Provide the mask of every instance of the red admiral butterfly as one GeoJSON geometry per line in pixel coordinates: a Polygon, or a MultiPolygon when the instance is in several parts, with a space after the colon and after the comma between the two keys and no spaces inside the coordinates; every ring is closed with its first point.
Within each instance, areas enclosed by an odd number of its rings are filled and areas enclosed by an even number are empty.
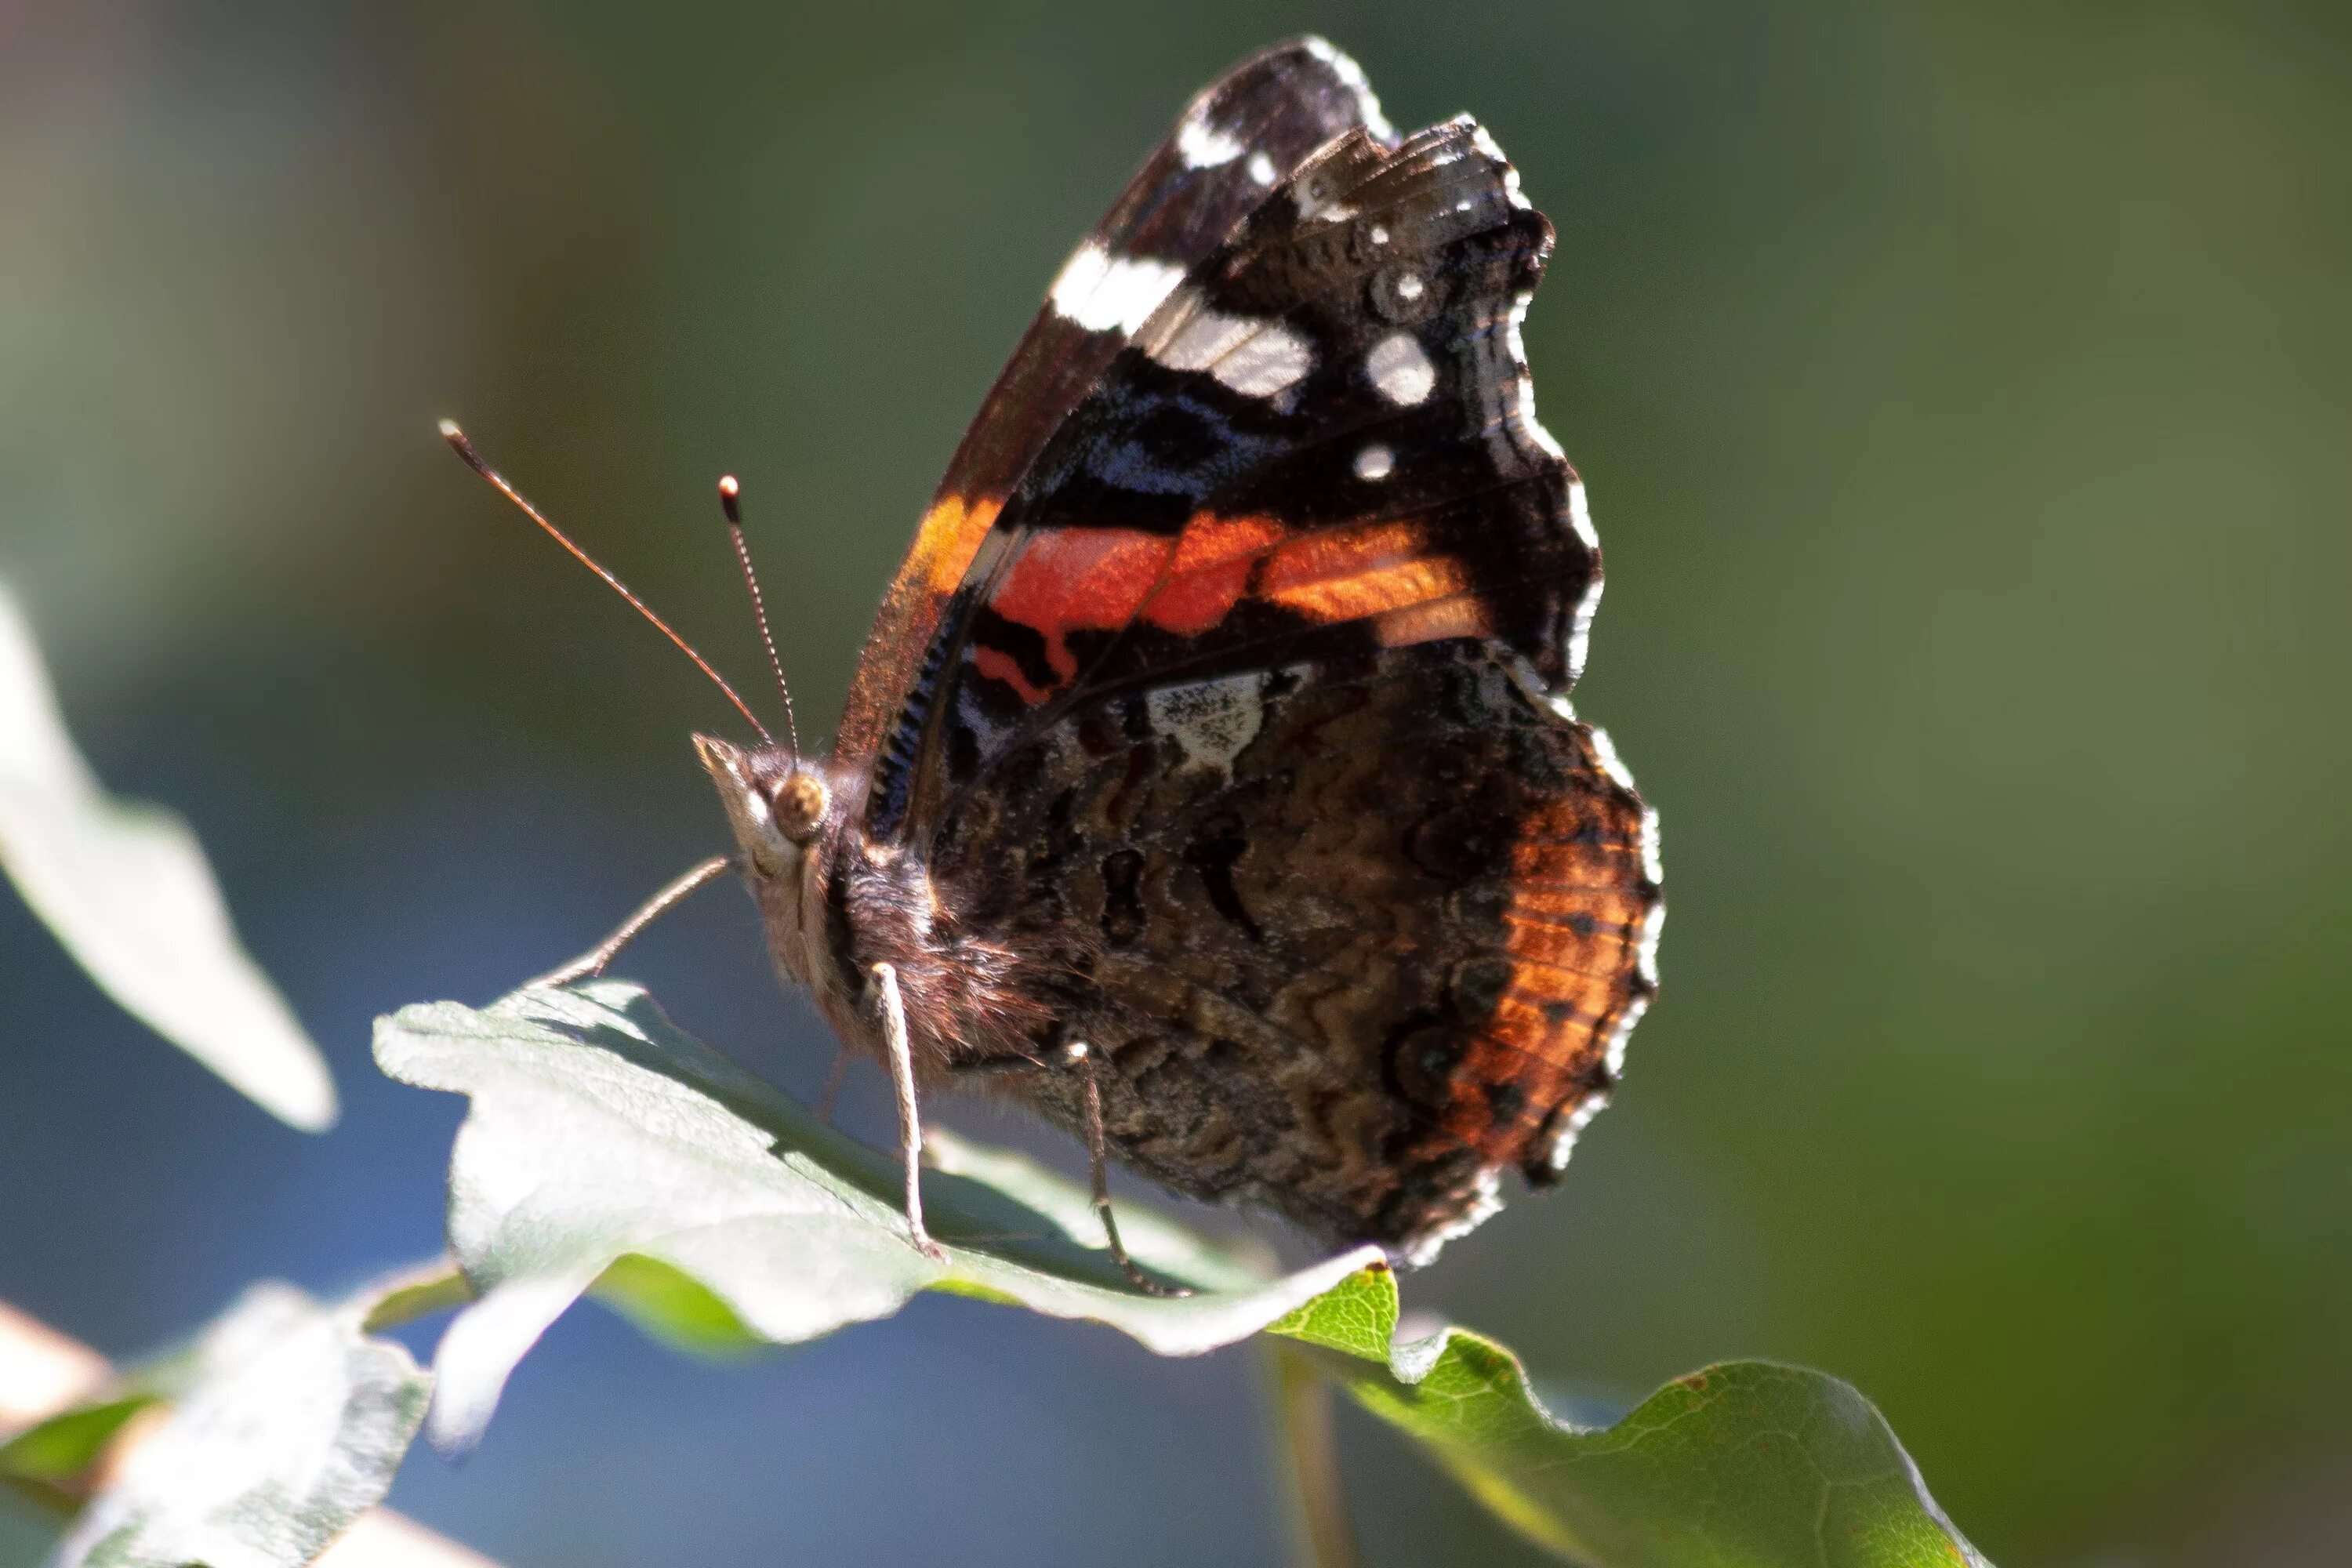
{"type": "MultiPolygon", "coordinates": [[[[1249,58],[1197,97],[1064,268],[957,452],[870,633],[831,756],[696,736],[739,848],[690,872],[560,980],[596,971],[659,910],[731,867],[755,895],[779,974],[808,991],[850,1047],[877,1054],[898,1084],[912,1237],[922,1247],[917,1088],[983,1080],[1087,1138],[1110,1243],[1124,1265],[1101,1180],[1108,1153],[1174,1191],[1270,1207],[1326,1239],[1379,1242],[1418,1262],[1494,1211],[1504,1168],[1546,1184],[1616,1083],[1628,1035],[1653,995],[1660,905],[1656,825],[1605,738],[1569,709],[1602,579],[1579,479],[1535,416],[1519,329],[1555,237],[1490,136],[1466,116],[1400,138],[1351,59],[1312,37],[1249,58]]],[[[731,480],[721,486],[738,552],[743,542],[731,480]]]]}

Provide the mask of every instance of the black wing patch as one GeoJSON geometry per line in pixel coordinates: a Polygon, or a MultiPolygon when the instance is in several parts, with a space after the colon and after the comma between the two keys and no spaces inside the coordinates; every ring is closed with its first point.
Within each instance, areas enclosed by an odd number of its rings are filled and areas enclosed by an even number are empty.
{"type": "Polygon", "coordinates": [[[965,496],[1004,495],[1051,433],[1073,409],[1159,301],[1197,265],[1226,242],[1249,215],[1308,157],[1351,129],[1388,146],[1397,140],[1358,65],[1319,37],[1276,45],[1237,66],[1197,95],[1092,233],[1076,247],[1051,287],[1047,302],[992,391],[950,467],[942,489],[965,496]]]}

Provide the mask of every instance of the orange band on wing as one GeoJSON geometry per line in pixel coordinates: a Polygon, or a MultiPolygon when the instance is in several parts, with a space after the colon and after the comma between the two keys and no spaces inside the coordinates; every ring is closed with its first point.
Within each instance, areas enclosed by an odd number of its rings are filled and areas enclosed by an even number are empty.
{"type": "Polygon", "coordinates": [[[939,499],[921,519],[917,537],[899,578],[903,583],[919,579],[936,595],[950,595],[957,588],[1002,508],[1002,500],[984,497],[971,500],[950,494],[939,499]]]}
{"type": "Polygon", "coordinates": [[[1171,571],[1179,575],[1253,558],[1281,539],[1286,530],[1272,518],[1258,516],[1223,517],[1205,510],[1191,516],[1179,538],[1171,571]]]}
{"type": "MultiPolygon", "coordinates": [[[[1464,593],[1468,584],[1457,561],[1429,552],[1423,530],[1409,521],[1388,521],[1306,536],[1277,550],[1268,562],[1260,584],[1267,598],[1298,613],[1328,623],[1401,611],[1464,593]]],[[[1411,631],[1408,623],[1399,623],[1400,631],[1411,631]]],[[[1423,640],[1407,635],[1401,641],[1423,640]]]]}
{"type": "Polygon", "coordinates": [[[1374,632],[1381,647],[1392,648],[1447,638],[1487,636],[1491,628],[1483,605],[1474,595],[1459,595],[1381,614],[1374,621],[1374,632]]]}
{"type": "Polygon", "coordinates": [[[1605,1049],[1605,1035],[1634,993],[1637,960],[1633,948],[1652,899],[1639,875],[1628,875],[1626,861],[1640,862],[1640,843],[1615,835],[1594,840],[1578,832],[1593,804],[1562,800],[1524,820],[1513,856],[1512,899],[1505,913],[1505,949],[1512,963],[1510,978],[1492,1016],[1473,1041],[1454,1076],[1453,1094],[1442,1120],[1447,1131],[1496,1164],[1516,1161],[1555,1108],[1574,1092],[1574,1080],[1605,1049]],[[1510,1103],[1499,1106],[1489,1087],[1509,1085],[1510,1103]]]}

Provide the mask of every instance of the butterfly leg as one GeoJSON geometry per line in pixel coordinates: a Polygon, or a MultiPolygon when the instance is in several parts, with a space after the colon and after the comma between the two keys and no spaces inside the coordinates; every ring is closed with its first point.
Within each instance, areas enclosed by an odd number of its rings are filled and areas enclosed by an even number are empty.
{"type": "Polygon", "coordinates": [[[656,920],[715,879],[737,866],[734,858],[721,856],[703,860],[661,889],[599,945],[587,953],[526,984],[531,986],[552,987],[599,975],[614,958],[656,920]]]}
{"type": "Polygon", "coordinates": [[[884,1036],[897,1098],[905,1173],[905,1208],[911,1238],[918,1250],[936,1261],[946,1262],[946,1254],[930,1237],[924,1224],[919,1180],[922,1143],[906,1015],[894,964],[885,962],[874,963],[872,973],[878,994],[884,1036]]]}
{"type": "Polygon", "coordinates": [[[1089,1159],[1093,1203],[1101,1218],[1111,1256],[1131,1282],[1147,1294],[1162,1297],[1184,1297],[1192,1293],[1188,1289],[1162,1285],[1148,1277],[1128,1254],[1116,1225],[1108,1184],[1107,1140],[1104,1129],[1099,1089],[1092,1052],[1085,1042],[1071,1042],[1066,1048],[1066,1057],[1079,1068],[1082,1077],[1085,1116],[1089,1159]]]}
{"type": "Polygon", "coordinates": [[[814,1109],[815,1113],[822,1121],[831,1125],[837,1099],[843,1088],[855,1054],[854,1049],[845,1041],[839,1047],[814,1109]]]}

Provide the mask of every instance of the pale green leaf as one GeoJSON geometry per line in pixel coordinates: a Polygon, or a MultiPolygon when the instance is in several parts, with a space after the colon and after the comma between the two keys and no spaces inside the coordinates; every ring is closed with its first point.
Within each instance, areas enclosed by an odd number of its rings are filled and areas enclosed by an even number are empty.
{"type": "Polygon", "coordinates": [[[1622,1568],[1984,1568],[1984,1561],[1945,1517],[1881,1414],[1850,1384],[1813,1371],[1760,1361],[1724,1363],[1669,1383],[1614,1426],[1585,1430],[1557,1420],[1538,1401],[1516,1356],[1490,1339],[1454,1327],[1404,1345],[1391,1344],[1399,1310],[1395,1279],[1384,1269],[1366,1269],[1270,1328],[1321,1350],[1316,1360],[1374,1413],[1417,1440],[1486,1505],[1533,1541],[1570,1560],[1622,1568]]]}
{"type": "Polygon", "coordinates": [[[321,1131],[336,1120],[336,1093],[322,1058],[274,987],[238,944],[210,868],[185,824],[160,807],[108,797],[70,741],[27,623],[4,588],[0,590],[0,862],[28,903],[102,989],[130,1012],[280,1119],[304,1131],[321,1131]]]}
{"type": "Polygon", "coordinates": [[[934,1262],[908,1242],[896,1161],[845,1137],[674,1026],[639,987],[602,980],[566,989],[527,988],[479,1012],[450,1002],[413,1006],[378,1023],[376,1058],[395,1079],[471,1097],[451,1163],[450,1247],[480,1296],[451,1324],[436,1353],[432,1437],[449,1447],[478,1438],[512,1368],[554,1318],[592,1286],[668,1340],[703,1349],[800,1342],[895,1311],[919,1289],[946,1290],[1108,1324],[1163,1354],[1195,1354],[1246,1337],[1360,1268],[1378,1253],[1365,1248],[1276,1280],[1175,1227],[1123,1208],[1130,1251],[1148,1269],[1200,1289],[1179,1300],[1138,1293],[1113,1267],[1084,1194],[1030,1163],[939,1137],[925,1184],[927,1216],[948,1258],[934,1262]]]}
{"type": "Polygon", "coordinates": [[[94,1403],[78,1405],[44,1419],[0,1445],[0,1478],[35,1482],[65,1483],[85,1473],[127,1422],[156,1401],[154,1394],[121,1392],[94,1403]]]}
{"type": "MultiPolygon", "coordinates": [[[[359,1515],[383,1499],[425,1415],[430,1384],[402,1347],[362,1333],[363,1303],[331,1309],[286,1285],[252,1287],[185,1352],[123,1384],[171,1403],[169,1418],[132,1447],[111,1483],[87,1504],[51,1560],[51,1568],[290,1568],[311,1562],[359,1515]]],[[[78,1415],[68,1413],[25,1436],[71,1435],[78,1415]]],[[[101,1413],[124,1402],[120,1388],[107,1405],[92,1407],[101,1413]]]]}

